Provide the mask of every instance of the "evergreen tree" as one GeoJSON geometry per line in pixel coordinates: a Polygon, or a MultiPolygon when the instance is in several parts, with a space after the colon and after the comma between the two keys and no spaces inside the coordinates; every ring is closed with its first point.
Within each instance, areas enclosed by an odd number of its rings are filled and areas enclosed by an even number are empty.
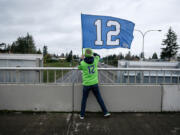
{"type": "Polygon", "coordinates": [[[37,52],[37,54],[42,54],[41,50],[39,49],[37,52]]]}
{"type": "Polygon", "coordinates": [[[34,41],[32,36],[27,33],[28,34],[24,37],[20,37],[16,40],[18,41],[13,42],[11,46],[11,52],[14,53],[24,53],[22,54],[27,53],[36,53],[36,49],[34,41]]]}
{"type": "Polygon", "coordinates": [[[119,53],[119,55],[117,57],[119,60],[124,59],[124,55],[121,53],[119,53]]]}
{"type": "Polygon", "coordinates": [[[27,53],[36,53],[37,52],[36,49],[34,40],[32,36],[31,35],[30,36],[28,32],[27,35],[25,38],[25,39],[27,42],[27,53]]]}
{"type": "Polygon", "coordinates": [[[44,45],[43,48],[43,56],[46,56],[48,53],[48,47],[44,45]]]}
{"type": "Polygon", "coordinates": [[[140,60],[140,57],[136,55],[135,56],[135,60],[140,60]]]}
{"type": "Polygon", "coordinates": [[[157,53],[153,53],[152,58],[153,59],[158,59],[157,53]]]}
{"type": "Polygon", "coordinates": [[[72,50],[71,50],[66,59],[69,63],[70,62],[72,61],[73,54],[72,50]]]}
{"type": "Polygon", "coordinates": [[[11,51],[11,45],[9,43],[7,46],[7,52],[10,53],[11,51]]]}
{"type": "Polygon", "coordinates": [[[60,57],[64,58],[65,56],[65,54],[63,53],[61,53],[60,57]]]}
{"type": "Polygon", "coordinates": [[[143,59],[144,57],[144,53],[142,51],[139,56],[139,57],[143,59]]]}
{"type": "Polygon", "coordinates": [[[125,59],[127,60],[131,60],[131,55],[130,50],[127,55],[126,53],[125,59]]]}
{"type": "Polygon", "coordinates": [[[161,57],[161,59],[167,59],[169,60],[176,55],[178,51],[177,36],[175,32],[173,31],[171,27],[170,27],[167,34],[166,35],[166,40],[165,38],[162,42],[162,45],[166,47],[164,48],[162,48],[161,57]]]}

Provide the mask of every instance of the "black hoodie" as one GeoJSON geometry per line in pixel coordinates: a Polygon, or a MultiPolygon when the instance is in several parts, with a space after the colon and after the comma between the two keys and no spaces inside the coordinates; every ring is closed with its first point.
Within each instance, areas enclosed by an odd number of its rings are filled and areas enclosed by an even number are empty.
{"type": "MultiPolygon", "coordinates": [[[[88,64],[92,64],[94,61],[94,57],[85,57],[84,61],[88,64]]],[[[93,53],[93,56],[99,56],[100,57],[97,53],[93,53]]]]}
{"type": "Polygon", "coordinates": [[[84,61],[88,64],[92,64],[94,61],[94,57],[85,57],[84,61]]]}

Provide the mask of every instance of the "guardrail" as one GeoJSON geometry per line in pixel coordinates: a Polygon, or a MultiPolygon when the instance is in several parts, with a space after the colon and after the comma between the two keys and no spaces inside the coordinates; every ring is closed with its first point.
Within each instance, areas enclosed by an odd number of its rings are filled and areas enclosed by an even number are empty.
{"type": "MultiPolygon", "coordinates": [[[[79,83],[82,81],[81,78],[81,71],[76,67],[58,67],[60,68],[54,67],[0,67],[0,83],[56,83],[79,83]]],[[[152,68],[100,68],[98,69],[99,73],[99,82],[101,83],[116,84],[154,84],[179,84],[180,82],[180,69],[174,69],[152,68]]]]}

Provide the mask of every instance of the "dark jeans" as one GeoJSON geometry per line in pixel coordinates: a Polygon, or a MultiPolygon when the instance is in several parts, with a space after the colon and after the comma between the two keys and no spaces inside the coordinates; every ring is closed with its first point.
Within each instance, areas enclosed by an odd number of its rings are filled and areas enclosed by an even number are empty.
{"type": "Polygon", "coordinates": [[[99,89],[98,84],[94,84],[96,85],[88,86],[83,86],[83,95],[81,105],[81,111],[80,115],[83,116],[84,116],[85,112],[87,99],[89,94],[89,93],[91,89],[96,98],[104,114],[108,113],[107,112],[107,110],[103,100],[100,93],[99,89]]]}

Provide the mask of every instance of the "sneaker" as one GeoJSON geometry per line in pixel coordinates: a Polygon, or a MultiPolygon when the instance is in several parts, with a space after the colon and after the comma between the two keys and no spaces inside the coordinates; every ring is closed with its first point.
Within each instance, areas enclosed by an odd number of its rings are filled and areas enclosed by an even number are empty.
{"type": "Polygon", "coordinates": [[[109,117],[111,114],[109,112],[105,114],[104,117],[109,117]]]}
{"type": "Polygon", "coordinates": [[[79,117],[81,120],[84,119],[84,116],[79,115],[79,117]]]}

